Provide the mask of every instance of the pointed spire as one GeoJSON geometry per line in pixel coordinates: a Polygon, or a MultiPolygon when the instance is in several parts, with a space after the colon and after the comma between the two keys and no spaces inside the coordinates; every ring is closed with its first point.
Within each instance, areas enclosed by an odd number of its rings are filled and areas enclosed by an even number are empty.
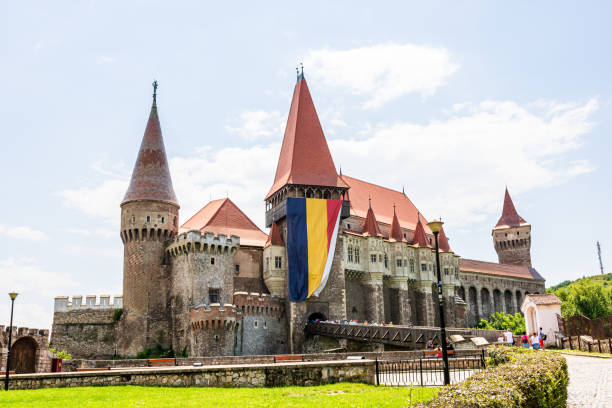
{"type": "Polygon", "coordinates": [[[420,247],[431,247],[431,245],[428,240],[426,236],[425,231],[420,219],[420,213],[418,213],[418,218],[413,240],[412,245],[414,245],[420,247]]]}
{"type": "Polygon", "coordinates": [[[405,197],[405,190],[403,185],[402,188],[402,193],[405,197]]]}
{"type": "Polygon", "coordinates": [[[128,189],[124,197],[122,204],[132,201],[143,200],[147,200],[167,202],[178,206],[178,202],[173,189],[168,163],[159,120],[156,103],[156,99],[157,81],[154,81],[153,86],[154,90],[152,108],[141,144],[128,189]]]}
{"type": "Polygon", "coordinates": [[[523,224],[527,223],[523,218],[519,216],[516,210],[507,188],[506,186],[502,215],[496,225],[496,228],[504,226],[513,227],[523,224]]]}
{"type": "Polygon", "coordinates": [[[376,237],[382,236],[379,226],[371,206],[371,198],[370,200],[370,205],[366,217],[363,227],[363,235],[370,236],[378,236],[376,237]]]}
{"type": "Polygon", "coordinates": [[[298,76],[298,81],[295,87],[273,185],[265,198],[268,198],[282,187],[289,184],[342,187],[347,188],[346,184],[338,175],[317,114],[315,107],[302,71],[302,74],[298,76]]]}
{"type": "Polygon", "coordinates": [[[342,168],[340,163],[339,170],[339,175],[342,176],[342,168]]]}
{"type": "Polygon", "coordinates": [[[442,252],[452,252],[450,248],[449,243],[444,231],[444,228],[442,227],[438,236],[438,240],[439,250],[442,252]]]}
{"type": "Polygon", "coordinates": [[[265,247],[272,245],[279,246],[283,246],[285,245],[283,241],[281,236],[280,231],[276,222],[272,222],[271,229],[268,238],[266,242],[265,247]]]}
{"type": "Polygon", "coordinates": [[[401,228],[396,212],[395,203],[393,206],[394,209],[390,232],[389,235],[389,239],[392,240],[399,242],[405,241],[401,228]]]}

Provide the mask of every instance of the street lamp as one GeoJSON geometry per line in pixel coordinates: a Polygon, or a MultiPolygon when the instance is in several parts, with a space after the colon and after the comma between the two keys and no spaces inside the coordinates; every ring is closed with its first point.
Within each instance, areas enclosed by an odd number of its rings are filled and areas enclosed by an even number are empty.
{"type": "Polygon", "coordinates": [[[443,222],[440,220],[435,220],[428,223],[428,225],[434,235],[435,241],[436,265],[437,276],[438,296],[441,340],[442,346],[442,353],[444,368],[444,385],[450,385],[450,378],[448,356],[446,337],[444,307],[443,308],[444,300],[442,290],[442,281],[440,269],[439,251],[438,236],[442,228],[443,222]]]}
{"type": "Polygon", "coordinates": [[[10,366],[9,368],[10,360],[11,348],[12,336],[13,314],[14,302],[19,293],[14,292],[10,292],[9,296],[11,300],[11,311],[9,331],[8,351],[7,356],[6,364],[5,383],[5,390],[8,391],[9,383],[9,376],[10,366]]]}

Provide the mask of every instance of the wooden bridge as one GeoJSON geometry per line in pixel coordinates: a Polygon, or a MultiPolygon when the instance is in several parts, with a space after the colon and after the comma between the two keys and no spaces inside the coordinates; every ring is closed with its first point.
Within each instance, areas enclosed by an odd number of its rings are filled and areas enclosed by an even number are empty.
{"type": "MultiPolygon", "coordinates": [[[[311,322],[306,325],[306,332],[311,335],[318,335],[345,339],[362,342],[387,344],[412,349],[424,349],[427,341],[433,338],[436,343],[440,344],[440,331],[439,327],[430,327],[420,326],[416,327],[400,326],[380,326],[352,324],[317,322],[311,322]]],[[[467,339],[471,337],[484,337],[490,342],[495,342],[500,331],[492,330],[483,330],[464,328],[446,328],[447,336],[456,335],[460,335],[467,339]]]]}

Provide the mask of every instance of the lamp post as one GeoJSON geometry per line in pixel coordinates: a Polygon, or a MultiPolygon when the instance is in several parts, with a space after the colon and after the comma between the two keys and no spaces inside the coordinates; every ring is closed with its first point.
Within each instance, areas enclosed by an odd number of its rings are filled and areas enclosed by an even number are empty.
{"type": "Polygon", "coordinates": [[[444,369],[444,385],[450,385],[450,379],[448,355],[446,340],[445,315],[444,314],[444,300],[442,290],[442,281],[440,269],[439,251],[438,236],[442,227],[443,223],[441,220],[434,220],[434,221],[427,223],[434,235],[435,241],[436,267],[437,276],[438,296],[441,340],[442,346],[442,353],[444,369]]]}
{"type": "Polygon", "coordinates": [[[11,350],[12,336],[13,314],[14,302],[19,293],[15,292],[10,292],[9,296],[11,300],[11,312],[9,329],[9,333],[8,350],[6,363],[5,384],[5,390],[8,391],[9,385],[9,376],[10,366],[9,368],[11,350]]]}

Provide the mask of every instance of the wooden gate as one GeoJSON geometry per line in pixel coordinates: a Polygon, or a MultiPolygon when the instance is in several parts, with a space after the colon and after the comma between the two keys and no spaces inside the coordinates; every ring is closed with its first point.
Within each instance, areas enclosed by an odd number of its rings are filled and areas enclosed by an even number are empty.
{"type": "Polygon", "coordinates": [[[35,340],[30,337],[23,337],[16,341],[11,348],[10,363],[10,368],[18,374],[30,373],[34,373],[36,368],[36,356],[37,344],[35,340]]]}

